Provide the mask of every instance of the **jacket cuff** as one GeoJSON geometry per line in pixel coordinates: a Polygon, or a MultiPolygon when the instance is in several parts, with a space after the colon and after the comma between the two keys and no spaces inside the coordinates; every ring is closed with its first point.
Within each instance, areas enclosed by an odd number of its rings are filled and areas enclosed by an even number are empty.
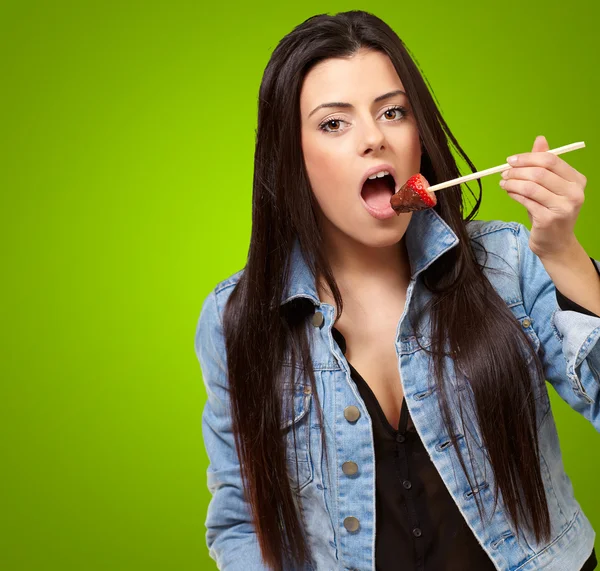
{"type": "Polygon", "coordinates": [[[600,317],[590,316],[570,311],[564,311],[556,310],[552,317],[552,326],[562,342],[562,346],[567,368],[566,372],[571,382],[588,402],[592,403],[596,401],[591,395],[597,396],[600,379],[600,317]]]}

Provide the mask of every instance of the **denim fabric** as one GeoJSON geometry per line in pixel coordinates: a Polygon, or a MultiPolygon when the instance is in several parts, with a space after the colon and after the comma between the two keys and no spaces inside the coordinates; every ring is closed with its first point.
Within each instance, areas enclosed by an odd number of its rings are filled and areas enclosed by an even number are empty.
{"type": "MultiPolygon", "coordinates": [[[[462,435],[457,412],[454,426],[465,455],[469,444],[475,459],[470,473],[477,486],[471,491],[439,415],[437,395],[429,376],[430,357],[417,342],[427,348],[431,343],[430,319],[424,319],[418,331],[411,330],[409,317],[431,298],[419,276],[434,260],[458,244],[458,238],[433,208],[414,213],[405,235],[411,270],[405,308],[397,327],[396,346],[399,371],[411,417],[430,456],[468,525],[499,571],[524,571],[537,570],[558,571],[579,570],[593,549],[595,533],[576,500],[564,466],[546,384],[536,394],[542,475],[550,510],[552,534],[549,543],[538,543],[526,529],[518,537],[507,517],[502,498],[492,514],[494,480],[478,426],[469,420],[462,435]],[[473,494],[483,499],[487,522],[481,523],[473,494]]],[[[309,299],[324,318],[320,325],[307,325],[318,394],[326,421],[324,428],[318,424],[308,377],[299,372],[288,376],[288,389],[295,391],[295,418],[284,417],[282,431],[288,438],[289,479],[301,507],[313,560],[304,570],[375,570],[375,465],[371,420],[351,375],[346,359],[331,334],[335,307],[319,301],[313,277],[296,241],[291,260],[291,277],[281,303],[300,297],[309,299]],[[349,459],[359,465],[358,475],[346,476],[341,465],[349,459]],[[359,408],[360,416],[354,423],[345,419],[344,411],[350,404],[359,408]],[[358,530],[348,532],[343,521],[351,516],[359,520],[358,530]],[[323,429],[328,447],[328,467],[320,444],[323,429]],[[296,429],[296,449],[291,438],[293,422],[296,429]]],[[[483,245],[489,253],[484,273],[534,343],[543,362],[546,379],[572,408],[581,413],[600,431],[600,318],[558,308],[555,288],[539,258],[528,248],[529,230],[520,223],[500,221],[470,221],[467,226],[472,243],[483,245]]],[[[206,543],[220,570],[265,570],[244,495],[231,425],[222,319],[225,305],[243,270],[215,286],[204,301],[196,329],[195,347],[208,397],[202,416],[203,437],[210,462],[207,473],[208,487],[213,496],[206,517],[206,543]]],[[[469,383],[447,360],[450,382],[456,396],[470,390],[469,383]]],[[[483,262],[484,253],[475,247],[476,256],[483,262]]]]}

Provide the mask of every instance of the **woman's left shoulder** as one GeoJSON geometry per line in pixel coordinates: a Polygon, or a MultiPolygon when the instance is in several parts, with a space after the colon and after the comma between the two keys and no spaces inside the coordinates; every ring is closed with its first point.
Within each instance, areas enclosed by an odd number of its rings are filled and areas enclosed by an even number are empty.
{"type": "Polygon", "coordinates": [[[472,220],[465,223],[466,224],[467,231],[471,239],[476,239],[498,233],[504,234],[508,233],[512,233],[516,238],[521,230],[524,226],[520,223],[512,221],[492,220],[472,220]]]}
{"type": "Polygon", "coordinates": [[[527,242],[527,229],[523,224],[513,221],[491,220],[473,220],[466,223],[467,232],[477,258],[487,261],[490,254],[496,259],[497,263],[492,262],[492,266],[504,267],[518,275],[519,271],[519,262],[523,245],[527,242]]]}

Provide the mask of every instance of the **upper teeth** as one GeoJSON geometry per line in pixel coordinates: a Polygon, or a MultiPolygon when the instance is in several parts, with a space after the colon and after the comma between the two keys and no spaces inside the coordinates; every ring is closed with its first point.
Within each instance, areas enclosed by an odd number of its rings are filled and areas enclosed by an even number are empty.
{"type": "Polygon", "coordinates": [[[380,178],[390,174],[389,172],[384,170],[374,174],[368,177],[368,179],[371,179],[380,178]]]}

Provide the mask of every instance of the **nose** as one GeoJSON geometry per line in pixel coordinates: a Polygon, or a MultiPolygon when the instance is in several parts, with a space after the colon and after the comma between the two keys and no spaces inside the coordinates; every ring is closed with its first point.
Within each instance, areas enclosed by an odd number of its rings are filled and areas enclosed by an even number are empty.
{"type": "Polygon", "coordinates": [[[369,121],[364,124],[363,135],[360,151],[362,156],[374,152],[376,153],[384,149],[385,149],[385,136],[383,132],[376,122],[369,121]]]}

